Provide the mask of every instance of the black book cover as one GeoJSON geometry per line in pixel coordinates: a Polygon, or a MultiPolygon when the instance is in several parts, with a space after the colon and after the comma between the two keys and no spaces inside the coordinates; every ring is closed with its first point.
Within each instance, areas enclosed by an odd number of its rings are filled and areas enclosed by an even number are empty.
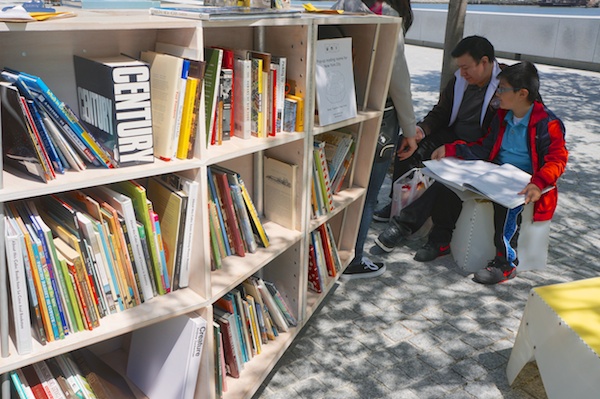
{"type": "Polygon", "coordinates": [[[91,59],[74,56],[74,63],[79,113],[80,119],[96,140],[100,142],[119,166],[126,166],[154,162],[153,150],[152,121],[150,93],[150,70],[146,63],[124,56],[119,56],[91,59]]]}

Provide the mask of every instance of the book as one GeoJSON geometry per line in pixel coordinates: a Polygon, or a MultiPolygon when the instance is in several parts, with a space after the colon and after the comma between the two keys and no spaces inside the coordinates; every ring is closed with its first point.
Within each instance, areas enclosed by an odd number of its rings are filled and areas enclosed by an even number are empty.
{"type": "Polygon", "coordinates": [[[356,143],[357,142],[353,141],[339,169],[336,173],[335,179],[332,182],[332,190],[333,194],[338,193],[342,188],[345,179],[347,175],[351,168],[356,148],[356,143]]]}
{"type": "Polygon", "coordinates": [[[134,218],[143,224],[149,246],[151,258],[151,262],[147,270],[151,270],[156,282],[158,292],[161,296],[166,293],[165,279],[164,270],[166,270],[166,266],[162,261],[155,235],[154,223],[151,217],[152,203],[148,201],[145,188],[136,181],[131,180],[115,183],[111,186],[114,190],[119,192],[130,198],[134,213],[134,218]]]}
{"type": "Polygon", "coordinates": [[[298,101],[295,99],[290,97],[286,94],[284,101],[284,110],[283,123],[282,130],[288,132],[292,132],[296,131],[296,120],[298,108],[298,101]]]}
{"type": "Polygon", "coordinates": [[[226,366],[226,373],[234,378],[239,378],[241,365],[238,356],[239,349],[235,346],[240,344],[234,340],[236,333],[237,324],[236,326],[235,316],[231,313],[226,312],[217,307],[213,308],[214,318],[220,327],[222,335],[224,358],[226,366]]]}
{"type": "Polygon", "coordinates": [[[202,94],[204,76],[206,63],[203,61],[189,60],[190,64],[188,73],[184,103],[182,111],[182,120],[176,156],[181,159],[189,159],[193,158],[194,148],[198,130],[200,106],[202,94]]]}
{"type": "Polygon", "coordinates": [[[281,332],[287,332],[289,329],[287,322],[285,318],[270,292],[266,286],[263,280],[259,278],[256,281],[257,288],[261,295],[264,302],[267,307],[272,318],[277,328],[281,332]]]}
{"type": "Polygon", "coordinates": [[[222,64],[223,50],[216,48],[207,48],[204,49],[204,58],[206,63],[204,79],[204,89],[205,111],[206,144],[207,148],[209,144],[214,144],[214,140],[211,139],[215,123],[215,118],[217,103],[220,74],[222,64]]]}
{"type": "Polygon", "coordinates": [[[25,378],[31,389],[34,395],[35,399],[51,399],[47,394],[37,373],[32,365],[28,365],[21,369],[25,378]]]}
{"type": "MultiPolygon", "coordinates": [[[[517,194],[531,182],[531,175],[510,164],[498,165],[490,162],[479,160],[463,160],[449,157],[438,160],[424,161],[425,167],[423,173],[439,181],[453,189],[464,200],[472,198],[486,198],[510,209],[523,205],[525,198],[523,194],[517,194]]],[[[545,193],[555,187],[550,186],[541,191],[545,193]]]]}
{"type": "Polygon", "coordinates": [[[123,270],[128,276],[128,284],[131,288],[131,292],[135,293],[133,287],[135,284],[131,275],[135,271],[139,277],[140,287],[140,294],[145,302],[154,297],[153,285],[150,277],[152,266],[147,263],[143,252],[142,243],[137,227],[137,221],[132,199],[128,196],[116,191],[112,188],[105,186],[98,186],[83,192],[97,200],[106,211],[102,216],[110,223],[117,250],[117,256],[121,255],[120,257],[123,270]],[[123,217],[129,240],[125,240],[123,229],[120,225],[119,220],[119,216],[123,217]],[[131,247],[131,256],[127,256],[129,244],[131,247]],[[130,262],[126,261],[130,258],[130,262]]]}
{"type": "Polygon", "coordinates": [[[230,189],[235,211],[238,218],[241,232],[247,252],[255,253],[257,248],[257,244],[253,233],[249,215],[245,204],[239,184],[230,184],[230,189]]]}
{"type": "Polygon", "coordinates": [[[46,182],[52,179],[52,176],[44,165],[44,157],[40,143],[36,143],[36,138],[28,125],[27,118],[23,111],[23,105],[21,101],[21,97],[16,87],[4,82],[0,82],[0,94],[2,101],[0,104],[1,111],[0,116],[1,117],[3,158],[6,164],[46,182]]]}
{"type": "Polygon", "coordinates": [[[286,94],[286,99],[295,100],[295,114],[292,110],[292,120],[295,121],[293,129],[289,130],[290,132],[293,131],[300,132],[304,131],[304,98],[299,95],[290,94],[286,94]]]}
{"type": "Polygon", "coordinates": [[[265,285],[273,297],[279,308],[285,317],[288,325],[293,326],[297,326],[297,320],[291,308],[283,296],[277,288],[275,284],[269,281],[263,280],[265,285]]]}
{"type": "Polygon", "coordinates": [[[325,154],[325,143],[315,140],[314,143],[314,160],[316,167],[318,179],[324,204],[324,208],[325,212],[330,212],[334,210],[333,195],[331,185],[331,181],[329,175],[329,171],[325,154]]]}
{"type": "Polygon", "coordinates": [[[241,189],[242,196],[248,212],[252,226],[253,231],[255,232],[258,238],[258,242],[265,248],[269,247],[270,243],[268,236],[260,219],[258,213],[250,195],[241,176],[237,174],[237,180],[239,185],[241,189]]]}
{"type": "Polygon", "coordinates": [[[127,399],[135,396],[125,379],[92,351],[86,348],[82,348],[73,352],[70,354],[79,368],[83,376],[87,381],[94,393],[96,398],[101,399],[127,399]]]}
{"type": "Polygon", "coordinates": [[[298,165],[284,162],[277,159],[265,156],[264,161],[264,212],[266,218],[287,228],[294,230],[298,228],[296,209],[297,184],[299,169],[298,165]]]}
{"type": "Polygon", "coordinates": [[[45,391],[49,398],[58,399],[67,399],[63,392],[54,375],[53,375],[45,361],[40,361],[32,365],[45,391]]]}
{"type": "Polygon", "coordinates": [[[55,122],[60,124],[61,127],[73,143],[82,142],[87,149],[82,152],[85,154],[91,155],[90,161],[109,168],[115,167],[114,162],[109,155],[92,135],[84,128],[79,119],[69,106],[60,100],[50,89],[40,77],[22,72],[17,72],[19,81],[23,83],[32,94],[37,102],[53,117],[55,122]]]}
{"type": "Polygon", "coordinates": [[[313,291],[317,293],[322,293],[323,280],[319,270],[317,266],[317,262],[316,257],[314,245],[312,243],[312,232],[311,235],[311,243],[309,244],[308,277],[308,288],[313,291]]]}
{"type": "Polygon", "coordinates": [[[232,113],[233,95],[233,69],[226,68],[222,68],[221,71],[219,85],[219,96],[218,100],[220,104],[221,114],[220,123],[222,140],[225,141],[230,139],[233,131],[233,117],[232,113]]]}
{"type": "Polygon", "coordinates": [[[318,40],[316,46],[316,60],[315,75],[317,108],[319,125],[323,126],[356,117],[357,113],[357,108],[353,69],[352,48],[352,37],[318,40]]]}
{"type": "Polygon", "coordinates": [[[65,170],[61,157],[59,156],[60,152],[51,137],[42,118],[43,111],[38,110],[38,107],[34,100],[25,98],[28,113],[30,116],[32,124],[32,128],[36,130],[50,162],[50,164],[55,173],[59,173],[64,174],[65,170]]]}
{"type": "Polygon", "coordinates": [[[271,60],[276,69],[275,101],[276,105],[275,110],[276,110],[275,119],[275,132],[278,133],[283,131],[284,110],[285,100],[285,91],[287,71],[287,57],[283,56],[272,55],[271,60]]]}
{"type": "Polygon", "coordinates": [[[252,94],[251,90],[252,84],[251,66],[251,61],[246,59],[236,58],[234,64],[234,113],[233,117],[234,121],[234,136],[244,139],[251,139],[251,108],[252,94]]]}
{"type": "Polygon", "coordinates": [[[152,121],[150,70],[148,64],[122,55],[98,58],[81,57],[74,55],[74,64],[79,113],[82,122],[92,136],[107,150],[117,167],[154,162],[154,153],[152,121]]]}
{"type": "Polygon", "coordinates": [[[177,117],[179,94],[183,66],[184,62],[183,58],[161,53],[150,51],[143,51],[141,54],[141,60],[150,64],[150,84],[152,119],[152,125],[154,149],[154,155],[165,160],[170,160],[175,153],[176,149],[174,142],[177,130],[177,117]]]}
{"type": "Polygon", "coordinates": [[[13,341],[19,354],[24,355],[31,352],[33,348],[30,319],[30,309],[27,284],[27,277],[25,273],[24,256],[24,242],[23,235],[14,224],[10,221],[8,216],[5,216],[5,246],[8,274],[10,286],[10,292],[12,320],[11,326],[14,336],[13,341]]]}
{"type": "Polygon", "coordinates": [[[319,140],[324,143],[324,151],[327,162],[331,182],[334,182],[340,170],[354,140],[352,134],[339,131],[330,131],[324,133],[319,136],[319,140]]]}
{"type": "Polygon", "coordinates": [[[244,243],[238,222],[237,223],[237,218],[230,187],[228,177],[226,172],[217,168],[212,168],[211,166],[210,171],[211,175],[214,175],[219,191],[220,191],[223,210],[227,217],[226,221],[232,240],[230,243],[235,249],[236,255],[243,257],[245,254],[244,243]]]}
{"type": "Polygon", "coordinates": [[[135,331],[132,335],[127,366],[127,376],[151,399],[176,399],[193,398],[195,390],[207,325],[206,320],[194,313],[175,317],[135,331]]]}

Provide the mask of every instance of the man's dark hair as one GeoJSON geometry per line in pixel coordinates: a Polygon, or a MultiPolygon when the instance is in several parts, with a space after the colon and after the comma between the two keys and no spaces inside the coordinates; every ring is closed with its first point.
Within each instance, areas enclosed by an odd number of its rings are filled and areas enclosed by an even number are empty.
{"type": "Polygon", "coordinates": [[[528,89],[528,100],[532,102],[536,100],[541,101],[541,98],[539,94],[539,89],[540,85],[539,80],[539,75],[536,67],[530,61],[524,61],[504,68],[498,75],[498,79],[504,79],[509,85],[515,89],[528,89]]]}
{"type": "Polygon", "coordinates": [[[494,61],[495,57],[494,48],[492,44],[485,38],[480,36],[469,36],[461,40],[454,49],[451,54],[454,59],[462,56],[468,53],[478,64],[484,56],[487,56],[490,62],[494,61]]]}

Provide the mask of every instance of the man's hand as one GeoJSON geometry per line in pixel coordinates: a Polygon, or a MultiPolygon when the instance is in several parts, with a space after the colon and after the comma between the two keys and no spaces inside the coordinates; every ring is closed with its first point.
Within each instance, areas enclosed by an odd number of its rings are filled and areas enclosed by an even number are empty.
{"type": "Polygon", "coordinates": [[[527,204],[531,202],[536,202],[540,198],[542,194],[542,190],[536,185],[532,183],[529,183],[522,191],[517,194],[524,195],[525,195],[525,199],[524,203],[527,204]]]}
{"type": "Polygon", "coordinates": [[[417,147],[417,142],[415,137],[410,138],[402,137],[402,140],[397,152],[397,155],[400,160],[404,160],[408,158],[416,151],[417,147]]]}
{"type": "Polygon", "coordinates": [[[431,159],[434,160],[439,160],[445,157],[446,153],[444,144],[435,150],[434,151],[431,156],[431,159]]]}

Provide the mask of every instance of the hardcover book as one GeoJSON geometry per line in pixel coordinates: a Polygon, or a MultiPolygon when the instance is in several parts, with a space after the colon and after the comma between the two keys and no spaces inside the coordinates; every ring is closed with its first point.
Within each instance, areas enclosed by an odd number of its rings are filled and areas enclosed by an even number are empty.
{"type": "Polygon", "coordinates": [[[95,139],[106,148],[119,167],[123,166],[154,162],[151,101],[150,70],[146,63],[120,55],[119,56],[100,58],[85,58],[74,55],[74,66],[80,119],[95,139]]]}
{"type": "Polygon", "coordinates": [[[195,313],[190,313],[160,322],[133,332],[127,366],[127,376],[151,399],[190,399],[194,397],[195,390],[207,326],[206,320],[195,313]]]}

